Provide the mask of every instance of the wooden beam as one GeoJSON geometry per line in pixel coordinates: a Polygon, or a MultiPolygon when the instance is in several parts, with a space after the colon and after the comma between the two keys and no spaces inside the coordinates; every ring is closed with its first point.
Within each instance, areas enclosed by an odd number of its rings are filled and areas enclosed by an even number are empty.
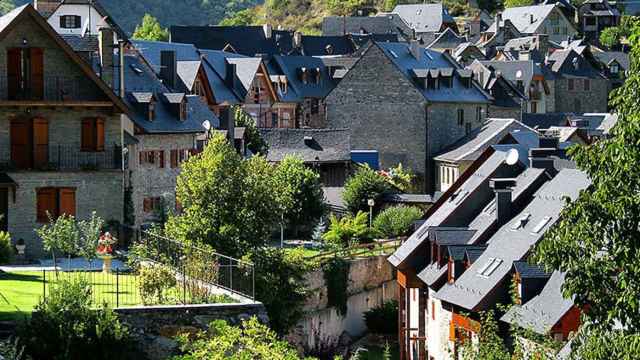
{"type": "Polygon", "coordinates": [[[399,307],[398,312],[398,326],[399,334],[398,332],[399,352],[399,360],[407,360],[406,355],[406,351],[404,339],[405,328],[404,324],[405,320],[405,288],[401,286],[397,286],[397,299],[399,307]]]}
{"type": "Polygon", "coordinates": [[[419,357],[419,360],[427,360],[426,357],[426,311],[428,291],[424,289],[419,289],[419,324],[418,329],[419,345],[419,349],[418,353],[419,357]]]}

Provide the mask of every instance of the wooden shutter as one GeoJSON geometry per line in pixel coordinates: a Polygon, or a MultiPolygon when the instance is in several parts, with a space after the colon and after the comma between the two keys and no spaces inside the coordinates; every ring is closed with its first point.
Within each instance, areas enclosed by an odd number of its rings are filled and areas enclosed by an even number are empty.
{"type": "Polygon", "coordinates": [[[165,152],[164,150],[159,150],[161,151],[158,151],[159,164],[159,168],[164,168],[165,166],[165,160],[164,156],[165,152]]]}
{"type": "Polygon", "coordinates": [[[152,199],[150,198],[144,198],[143,203],[143,211],[146,213],[148,213],[152,211],[152,199]]]}
{"type": "Polygon", "coordinates": [[[104,151],[105,147],[105,132],[104,119],[98,118],[96,119],[95,120],[95,132],[96,140],[95,145],[96,143],[95,150],[98,151],[104,151]]]}
{"type": "Polygon", "coordinates": [[[11,159],[15,166],[19,169],[27,169],[31,167],[32,145],[31,147],[32,138],[30,134],[29,122],[22,120],[12,120],[10,124],[11,159]]]}
{"type": "Polygon", "coordinates": [[[55,219],[57,217],[56,194],[56,190],[53,188],[42,188],[37,190],[37,222],[42,223],[47,223],[49,219],[48,213],[55,219]]]}
{"type": "Polygon", "coordinates": [[[63,188],[59,190],[59,203],[60,215],[65,214],[71,216],[76,216],[76,206],[75,189],[71,188],[63,188]]]}
{"type": "Polygon", "coordinates": [[[171,168],[177,168],[178,166],[178,150],[171,150],[170,153],[170,164],[171,168]]]}
{"type": "Polygon", "coordinates": [[[31,98],[35,100],[42,100],[44,97],[44,89],[43,48],[30,48],[31,80],[31,98]]]}
{"type": "Polygon", "coordinates": [[[95,125],[94,127],[95,122],[93,118],[86,118],[82,120],[81,137],[81,151],[95,151],[96,146],[95,142],[96,138],[95,133],[95,125]]]}
{"type": "Polygon", "coordinates": [[[48,121],[42,118],[34,118],[33,121],[33,133],[34,155],[34,167],[41,167],[46,166],[49,162],[48,152],[49,148],[49,144],[48,121]]]}
{"type": "Polygon", "coordinates": [[[139,163],[141,166],[144,162],[144,153],[145,152],[141,151],[139,153],[139,163]]]}
{"type": "Polygon", "coordinates": [[[17,100],[20,88],[21,74],[21,49],[17,48],[12,48],[7,50],[7,66],[8,86],[8,90],[9,100],[17,100]]]}

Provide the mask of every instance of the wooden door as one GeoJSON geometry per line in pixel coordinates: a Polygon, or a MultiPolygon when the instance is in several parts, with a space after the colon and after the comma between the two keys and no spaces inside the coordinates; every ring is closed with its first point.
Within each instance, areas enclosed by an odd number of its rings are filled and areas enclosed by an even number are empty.
{"type": "Polygon", "coordinates": [[[43,100],[44,96],[44,88],[43,49],[39,48],[30,48],[30,63],[31,89],[31,100],[43,100]]]}
{"type": "Polygon", "coordinates": [[[33,148],[34,153],[33,158],[35,167],[40,168],[47,166],[49,162],[48,149],[49,151],[48,126],[48,120],[40,118],[34,118],[33,121],[33,148]]]}
{"type": "Polygon", "coordinates": [[[8,231],[8,210],[9,192],[7,188],[0,188],[0,231],[8,231]]]}
{"type": "Polygon", "coordinates": [[[32,167],[32,139],[30,122],[25,120],[11,120],[10,127],[11,158],[12,163],[19,169],[27,169],[32,167]]]}
{"type": "Polygon", "coordinates": [[[21,87],[20,84],[22,78],[21,65],[22,58],[21,57],[21,49],[17,48],[12,48],[7,50],[7,60],[8,100],[18,100],[21,87]]]}

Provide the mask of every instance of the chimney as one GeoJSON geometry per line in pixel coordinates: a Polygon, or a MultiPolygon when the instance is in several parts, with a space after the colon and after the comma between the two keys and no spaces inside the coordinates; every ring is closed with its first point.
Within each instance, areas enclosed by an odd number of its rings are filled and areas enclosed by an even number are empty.
{"type": "Polygon", "coordinates": [[[518,55],[518,59],[521,61],[526,61],[531,60],[531,54],[529,50],[520,50],[518,55]]]}
{"type": "Polygon", "coordinates": [[[237,71],[237,65],[233,63],[229,62],[229,59],[227,59],[225,69],[225,81],[226,85],[230,88],[234,88],[235,84],[235,80],[237,71]]]}
{"type": "Polygon", "coordinates": [[[531,24],[533,24],[535,22],[534,15],[535,14],[529,14],[530,25],[531,24]]]}
{"type": "Polygon", "coordinates": [[[98,28],[99,38],[98,36],[99,46],[99,51],[101,66],[101,78],[107,85],[113,88],[114,80],[114,33],[111,28],[105,26],[98,28]]]}
{"type": "MultiPolygon", "coordinates": [[[[547,170],[548,173],[553,176],[557,173],[557,169],[555,168],[554,159],[549,156],[558,155],[558,148],[537,148],[529,150],[530,167],[532,168],[543,169],[547,170]]],[[[543,144],[541,140],[541,147],[543,144]]]]}
{"type": "Polygon", "coordinates": [[[489,185],[494,191],[496,195],[496,218],[498,227],[500,227],[507,223],[512,218],[512,197],[513,189],[516,185],[516,180],[512,178],[504,178],[502,179],[491,179],[489,185]]]}
{"type": "Polygon", "coordinates": [[[421,60],[421,54],[422,50],[417,40],[411,40],[410,44],[409,45],[409,49],[413,57],[417,60],[421,60]]]}
{"type": "Polygon", "coordinates": [[[294,43],[294,48],[301,48],[302,46],[302,33],[300,32],[295,32],[294,35],[293,39],[294,43]]]}
{"type": "Polygon", "coordinates": [[[502,18],[502,14],[501,12],[497,12],[495,16],[496,32],[501,26],[502,18]]]}
{"type": "Polygon", "coordinates": [[[537,34],[536,37],[536,46],[538,50],[541,54],[542,56],[546,56],[547,55],[549,50],[548,47],[549,41],[548,43],[548,38],[549,38],[547,34],[537,34]]]}
{"type": "Polygon", "coordinates": [[[220,125],[222,130],[227,130],[227,138],[231,144],[235,146],[234,139],[235,141],[235,117],[232,113],[231,109],[228,107],[224,107],[220,109],[220,125]]]}
{"type": "Polygon", "coordinates": [[[62,1],[60,0],[34,0],[34,8],[41,14],[48,17],[50,15],[54,12],[62,1]]]}
{"type": "Polygon", "coordinates": [[[269,24],[264,24],[263,26],[263,30],[265,38],[267,39],[271,39],[272,37],[272,26],[269,24]]]}
{"type": "Polygon", "coordinates": [[[160,77],[164,82],[164,84],[172,90],[175,90],[177,83],[177,61],[176,52],[172,50],[162,50],[160,56],[161,54],[161,62],[160,77]]]}

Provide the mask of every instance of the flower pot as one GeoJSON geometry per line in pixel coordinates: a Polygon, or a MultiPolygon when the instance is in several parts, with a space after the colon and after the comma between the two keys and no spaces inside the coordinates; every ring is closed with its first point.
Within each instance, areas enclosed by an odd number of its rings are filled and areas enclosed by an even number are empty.
{"type": "Polygon", "coordinates": [[[24,245],[15,245],[17,252],[19,256],[24,256],[25,254],[26,245],[22,244],[24,245]]]}
{"type": "Polygon", "coordinates": [[[102,255],[98,255],[98,259],[99,257],[103,262],[102,269],[103,273],[110,273],[111,271],[113,255],[103,254],[102,255]]]}

